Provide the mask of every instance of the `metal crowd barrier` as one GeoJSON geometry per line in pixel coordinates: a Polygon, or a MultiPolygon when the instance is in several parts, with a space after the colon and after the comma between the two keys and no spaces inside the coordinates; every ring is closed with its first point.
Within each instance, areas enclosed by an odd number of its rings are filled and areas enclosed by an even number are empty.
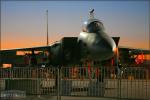
{"type": "Polygon", "coordinates": [[[27,95],[40,95],[59,96],[57,95],[64,96],[81,96],[98,97],[102,97],[121,98],[142,99],[149,99],[150,97],[149,92],[150,94],[150,80],[146,78],[146,73],[147,69],[145,68],[136,68],[130,67],[126,68],[122,68],[119,70],[112,66],[110,67],[94,66],[90,67],[82,66],[68,66],[66,67],[58,68],[54,67],[44,68],[30,68],[32,67],[24,68],[16,68],[0,69],[0,91],[16,90],[25,91],[27,95]]]}

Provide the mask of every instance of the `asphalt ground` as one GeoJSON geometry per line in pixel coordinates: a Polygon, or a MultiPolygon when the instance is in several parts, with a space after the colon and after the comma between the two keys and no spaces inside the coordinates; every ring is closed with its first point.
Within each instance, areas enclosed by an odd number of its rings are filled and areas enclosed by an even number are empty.
{"type": "MultiPolygon", "coordinates": [[[[62,96],[59,99],[57,99],[57,96],[30,96],[23,99],[22,100],[119,100],[117,98],[100,98],[100,97],[72,97],[72,96],[62,96]]],[[[121,100],[125,100],[125,99],[121,99],[121,100]]],[[[127,99],[126,99],[127,100],[127,99]]]]}

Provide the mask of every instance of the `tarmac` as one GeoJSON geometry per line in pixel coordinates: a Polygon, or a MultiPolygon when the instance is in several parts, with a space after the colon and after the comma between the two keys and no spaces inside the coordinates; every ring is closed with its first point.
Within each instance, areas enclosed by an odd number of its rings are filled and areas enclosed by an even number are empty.
{"type": "MultiPolygon", "coordinates": [[[[20,100],[119,100],[119,99],[115,98],[110,98],[96,97],[80,97],[66,96],[62,96],[58,99],[57,96],[29,96],[31,97],[27,97],[23,99],[20,100]]],[[[122,100],[130,100],[128,99],[121,99],[122,100]]]]}

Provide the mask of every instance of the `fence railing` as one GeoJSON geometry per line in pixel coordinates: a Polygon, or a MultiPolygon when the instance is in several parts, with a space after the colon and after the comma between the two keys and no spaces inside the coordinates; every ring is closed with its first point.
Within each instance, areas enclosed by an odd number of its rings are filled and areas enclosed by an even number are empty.
{"type": "Polygon", "coordinates": [[[58,68],[54,67],[44,68],[30,68],[32,67],[24,68],[18,68],[0,69],[0,91],[17,90],[25,91],[27,95],[31,95],[35,94],[57,96],[57,95],[66,96],[85,96],[104,97],[121,98],[142,99],[146,99],[150,98],[150,80],[146,78],[146,73],[147,69],[145,68],[123,68],[117,71],[115,67],[98,67],[100,66],[94,67],[75,66],[73,67],[66,67],[58,68]]]}

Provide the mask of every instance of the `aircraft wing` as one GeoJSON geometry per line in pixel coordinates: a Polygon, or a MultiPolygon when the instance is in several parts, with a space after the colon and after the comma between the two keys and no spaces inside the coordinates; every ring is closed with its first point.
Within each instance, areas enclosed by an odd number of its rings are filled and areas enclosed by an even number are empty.
{"type": "Polygon", "coordinates": [[[4,63],[14,63],[15,61],[19,61],[19,63],[21,58],[19,58],[20,56],[19,57],[20,53],[22,56],[23,51],[25,55],[25,52],[32,52],[32,54],[36,52],[33,51],[49,51],[49,50],[51,46],[42,46],[40,47],[36,47],[22,48],[10,49],[0,50],[0,64],[1,62],[4,63]],[[18,51],[18,55],[17,53],[18,51]]]}
{"type": "Polygon", "coordinates": [[[46,51],[50,50],[51,46],[43,46],[39,47],[35,47],[23,48],[10,49],[0,50],[0,65],[3,64],[8,64],[6,63],[11,64],[23,64],[24,62],[25,61],[21,59],[23,59],[21,55],[19,53],[20,52],[22,54],[21,52],[32,52],[33,53],[35,51],[46,51]],[[19,55],[17,55],[17,51],[18,52],[19,55]]]}
{"type": "Polygon", "coordinates": [[[133,48],[122,46],[117,47],[121,50],[125,50],[129,52],[129,54],[134,55],[141,53],[144,54],[150,54],[150,49],[146,49],[134,48],[133,48]]]}
{"type": "Polygon", "coordinates": [[[33,51],[31,50],[40,51],[47,50],[51,47],[49,46],[43,46],[39,47],[34,47],[24,48],[20,48],[10,49],[6,49],[0,50],[2,52],[10,52],[13,51],[11,52],[20,51],[33,51]]]}

